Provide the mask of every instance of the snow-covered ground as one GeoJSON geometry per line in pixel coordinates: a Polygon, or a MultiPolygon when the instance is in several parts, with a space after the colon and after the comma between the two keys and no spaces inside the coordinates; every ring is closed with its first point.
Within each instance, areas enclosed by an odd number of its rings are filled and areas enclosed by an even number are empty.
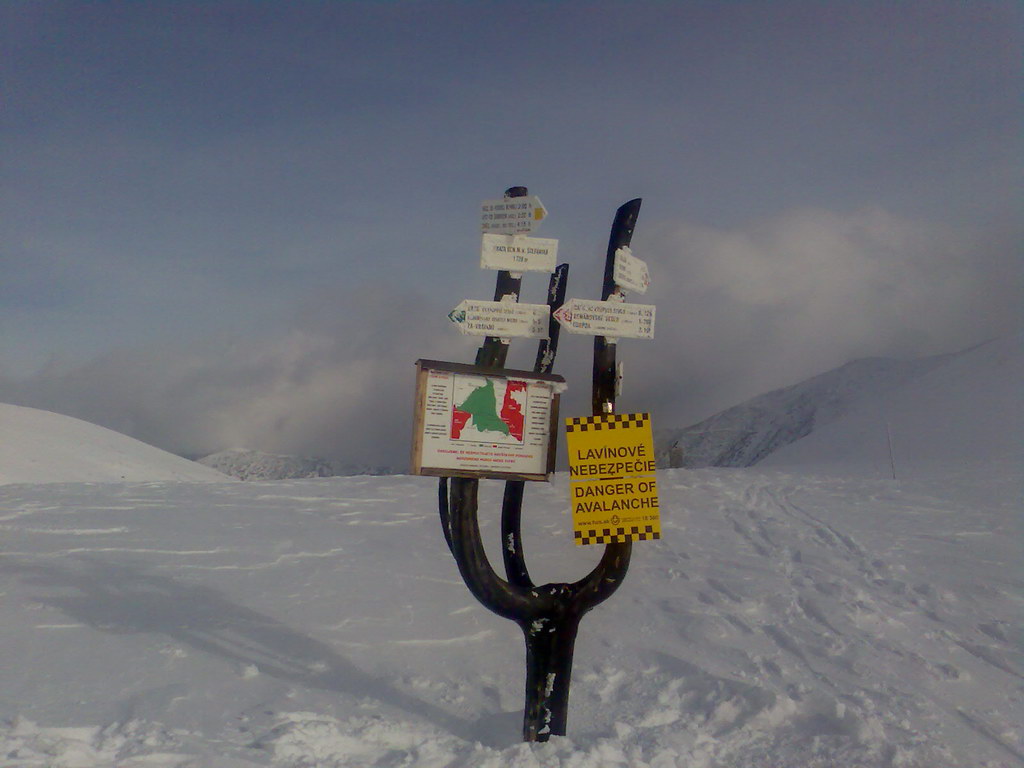
{"type": "MultiPolygon", "coordinates": [[[[1,488],[0,633],[0,766],[466,766],[680,766],[1024,766],[1021,541],[1019,501],[1005,475],[983,485],[936,481],[847,480],[745,470],[665,470],[661,475],[665,539],[635,545],[633,566],[621,591],[584,619],[578,643],[567,738],[530,746],[519,743],[525,656],[517,627],[480,607],[463,586],[436,521],[434,480],[399,476],[223,484],[170,483],[9,485],[1,488]]],[[[539,579],[566,580],[584,575],[597,552],[571,545],[565,478],[527,489],[526,550],[539,579]]],[[[493,537],[500,484],[488,482],[484,518],[493,537]]]]}
{"type": "MultiPolygon", "coordinates": [[[[576,654],[567,736],[542,744],[520,744],[525,654],[518,628],[484,610],[469,594],[444,543],[436,512],[436,480],[403,476],[208,483],[174,481],[37,483],[33,474],[0,488],[0,767],[197,768],[420,766],[427,768],[876,768],[1024,767],[1024,589],[1020,442],[1011,438],[1021,399],[993,402],[1004,416],[979,424],[960,407],[973,395],[992,399],[1005,390],[985,383],[1014,364],[1012,355],[983,358],[914,397],[903,420],[891,413],[899,479],[858,470],[849,432],[821,430],[813,456],[833,458],[820,464],[780,451],[778,468],[660,470],[664,539],[636,544],[625,584],[583,620],[576,654]],[[913,433],[952,413],[940,441],[913,433]],[[963,462],[964,445],[990,446],[978,462],[963,462]],[[910,463],[913,445],[930,445],[929,462],[910,463]]],[[[595,563],[601,548],[572,546],[566,477],[527,486],[524,520],[525,550],[536,581],[575,580],[595,563]]],[[[480,516],[497,564],[497,515],[502,485],[484,481],[480,516]]]]}

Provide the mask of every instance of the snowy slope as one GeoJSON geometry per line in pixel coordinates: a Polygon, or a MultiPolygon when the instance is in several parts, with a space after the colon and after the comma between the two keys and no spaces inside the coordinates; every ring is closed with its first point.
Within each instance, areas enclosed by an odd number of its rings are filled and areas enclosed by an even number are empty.
{"type": "MultiPolygon", "coordinates": [[[[657,436],[659,466],[705,467],[710,466],[751,467],[770,454],[855,411],[869,411],[888,401],[894,393],[974,352],[976,347],[962,352],[909,360],[870,358],[857,360],[794,385],[764,394],[726,410],[687,428],[661,431],[657,436]]],[[[983,388],[986,377],[1000,377],[1001,372],[982,356],[965,363],[983,388]]],[[[1019,366],[1022,356],[1020,338],[995,341],[1015,357],[1019,366]]],[[[942,409],[936,409],[936,418],[942,418],[942,409]]]]}
{"type": "Polygon", "coordinates": [[[890,477],[894,468],[898,477],[960,470],[969,465],[1007,462],[1020,468],[1024,463],[1024,341],[1020,336],[993,341],[949,358],[945,363],[871,400],[858,403],[836,421],[819,428],[806,437],[777,451],[760,463],[765,467],[789,467],[890,477]]]}
{"type": "Polygon", "coordinates": [[[170,481],[210,482],[227,480],[222,474],[119,433],[78,419],[42,410],[0,403],[0,483],[120,482],[127,481],[170,481]]]}
{"type": "MultiPolygon", "coordinates": [[[[0,623],[0,766],[198,768],[418,766],[424,768],[964,768],[1024,766],[1021,538],[1018,498],[961,484],[829,479],[746,470],[661,471],[665,539],[635,545],[631,569],[619,593],[584,618],[577,647],[568,736],[539,746],[519,744],[524,676],[522,639],[516,626],[480,608],[461,581],[438,528],[434,480],[399,476],[221,484],[10,485],[1,488],[0,623]]],[[[538,579],[564,580],[582,577],[599,553],[571,545],[565,477],[530,486],[526,496],[526,551],[538,579]]],[[[484,532],[493,546],[501,483],[482,486],[484,532]]]]}

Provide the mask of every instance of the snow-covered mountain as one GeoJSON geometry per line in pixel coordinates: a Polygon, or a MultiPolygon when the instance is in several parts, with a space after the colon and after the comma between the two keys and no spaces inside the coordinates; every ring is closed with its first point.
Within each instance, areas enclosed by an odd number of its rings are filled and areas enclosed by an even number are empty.
{"type": "Polygon", "coordinates": [[[109,429],[71,417],[42,410],[0,403],[0,483],[117,482],[168,481],[213,482],[228,480],[222,474],[109,429]]]}
{"type": "MultiPolygon", "coordinates": [[[[862,419],[870,413],[871,429],[885,438],[886,422],[893,412],[887,403],[902,392],[957,363],[973,381],[961,386],[963,396],[958,407],[974,413],[982,420],[986,406],[982,398],[969,396],[971,387],[990,389],[989,378],[997,388],[1002,373],[980,358],[990,353],[985,350],[1000,349],[1004,357],[1015,359],[1018,369],[1022,358],[1020,336],[990,342],[961,352],[910,360],[871,358],[857,360],[794,385],[761,395],[684,429],[660,430],[657,436],[659,467],[744,467],[756,464],[772,453],[854,412],[862,419]]],[[[942,410],[933,412],[938,421],[943,421],[942,410]]]]}
{"type": "Polygon", "coordinates": [[[270,480],[299,479],[338,476],[394,474],[390,468],[366,465],[343,464],[320,458],[273,454],[252,450],[235,449],[223,451],[198,459],[199,463],[241,480],[270,480]]]}
{"type": "Polygon", "coordinates": [[[895,474],[897,478],[926,473],[961,471],[970,465],[1009,463],[1024,465],[1024,337],[1013,337],[996,340],[941,359],[940,365],[870,398],[861,397],[847,406],[841,416],[824,423],[803,438],[772,453],[758,466],[783,468],[790,467],[883,477],[895,474]]]}

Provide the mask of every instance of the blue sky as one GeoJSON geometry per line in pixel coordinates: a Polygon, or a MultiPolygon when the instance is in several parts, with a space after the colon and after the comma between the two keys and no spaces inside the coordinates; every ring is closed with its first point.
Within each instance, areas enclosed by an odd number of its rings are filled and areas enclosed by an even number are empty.
{"type": "MultiPolygon", "coordinates": [[[[659,306],[657,339],[620,345],[627,373],[623,407],[654,411],[664,426],[681,426],[740,400],[864,355],[917,355],[948,351],[1020,329],[1021,203],[1021,6],[1012,2],[939,3],[772,2],[6,3],[0,6],[0,400],[48,408],[106,424],[172,450],[196,454],[233,445],[402,463],[412,361],[419,357],[471,360],[473,345],[450,329],[444,314],[463,298],[490,298],[494,275],[478,270],[478,203],[517,183],[531,187],[551,213],[538,234],[560,239],[560,256],[571,264],[570,295],[595,297],[609,224],[619,203],[644,197],[633,250],[650,264],[654,285],[644,300],[659,306]],[[347,437],[387,410],[389,438],[357,447],[347,437]]],[[[587,343],[566,339],[560,369],[585,408],[588,385],[587,343]]],[[[523,300],[541,300],[543,279],[528,276],[523,300]]],[[[533,349],[518,341],[511,360],[528,366],[533,349]]]]}

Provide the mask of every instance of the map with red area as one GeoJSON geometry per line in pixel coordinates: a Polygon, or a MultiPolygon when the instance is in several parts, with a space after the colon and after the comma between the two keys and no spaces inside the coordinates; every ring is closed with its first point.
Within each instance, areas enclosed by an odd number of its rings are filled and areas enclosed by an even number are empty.
{"type": "Polygon", "coordinates": [[[513,397],[514,393],[522,392],[525,397],[527,387],[526,382],[509,380],[507,384],[500,416],[501,420],[506,424],[512,437],[521,442],[524,435],[524,416],[521,403],[513,397]]]}
{"type": "Polygon", "coordinates": [[[451,427],[451,435],[452,439],[460,439],[462,431],[473,415],[469,413],[456,408],[453,409],[451,427]]]}

